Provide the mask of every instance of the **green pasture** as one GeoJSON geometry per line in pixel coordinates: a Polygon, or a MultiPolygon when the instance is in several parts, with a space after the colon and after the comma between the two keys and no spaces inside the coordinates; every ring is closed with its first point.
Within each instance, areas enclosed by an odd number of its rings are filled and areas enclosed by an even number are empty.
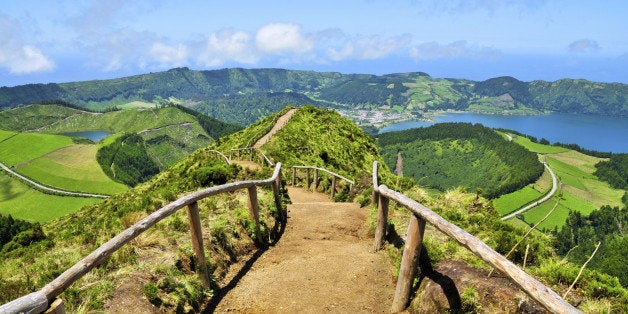
{"type": "Polygon", "coordinates": [[[24,184],[20,181],[10,177],[5,172],[0,172],[0,213],[13,216],[15,218],[36,222],[46,222],[76,211],[85,206],[97,203],[102,201],[102,199],[51,195],[35,190],[24,184]]]}
{"type": "MultiPolygon", "coordinates": [[[[551,230],[555,227],[559,228],[564,224],[570,210],[580,212],[584,215],[587,215],[598,207],[587,201],[572,195],[564,193],[557,207],[554,211],[538,228],[542,230],[551,230]]],[[[535,224],[540,220],[552,209],[556,202],[556,197],[554,197],[539,206],[533,208],[522,214],[525,221],[531,224],[535,224]]]]}
{"type": "Polygon", "coordinates": [[[508,194],[503,195],[498,198],[493,200],[493,205],[501,217],[512,212],[538,199],[543,196],[546,192],[543,193],[534,189],[530,184],[522,189],[508,194]]]}
{"type": "Polygon", "coordinates": [[[3,130],[0,130],[0,142],[1,142],[17,134],[16,132],[12,132],[3,130]]]}
{"type": "Polygon", "coordinates": [[[115,182],[108,177],[102,170],[96,159],[97,145],[71,145],[52,152],[33,160],[26,165],[15,170],[24,175],[37,181],[45,185],[66,190],[102,194],[114,194],[129,189],[123,184],[115,182]]]}
{"type": "Polygon", "coordinates": [[[541,154],[552,154],[565,152],[569,151],[569,149],[561,147],[541,144],[532,142],[531,140],[525,137],[521,136],[513,135],[513,140],[514,142],[523,146],[530,151],[535,152],[541,154]]]}
{"type": "Polygon", "coordinates": [[[6,139],[0,143],[0,161],[9,167],[17,165],[29,161],[42,155],[69,145],[73,144],[71,137],[55,135],[35,133],[19,133],[16,135],[6,139]]]}

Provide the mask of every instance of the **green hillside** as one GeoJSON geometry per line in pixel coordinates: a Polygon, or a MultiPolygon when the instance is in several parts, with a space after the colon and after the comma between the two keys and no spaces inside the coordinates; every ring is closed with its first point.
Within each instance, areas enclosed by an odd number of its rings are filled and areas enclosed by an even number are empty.
{"type": "MultiPolygon", "coordinates": [[[[40,288],[65,269],[125,228],[159,208],[185,194],[212,185],[242,180],[267,178],[272,174],[270,169],[255,170],[227,164],[222,158],[204,148],[194,152],[152,178],[123,193],[116,194],[105,201],[44,224],[43,230],[49,240],[35,243],[28,247],[0,253],[3,265],[0,271],[0,303],[40,288]]],[[[162,221],[128,244],[61,294],[68,312],[106,311],[107,301],[123,294],[126,298],[164,312],[201,312],[210,297],[216,293],[215,288],[204,289],[195,273],[187,215],[183,209],[173,216],[162,221]]],[[[370,176],[373,160],[383,161],[372,139],[349,120],[332,111],[307,106],[298,110],[282,129],[260,148],[272,159],[284,163],[284,180],[291,178],[289,166],[304,164],[321,166],[356,180],[355,193],[346,199],[367,203],[370,195],[370,176]]],[[[246,190],[209,197],[199,202],[202,229],[213,282],[223,279],[231,263],[248,260],[243,256],[260,256],[253,243],[254,237],[248,212],[246,190]]],[[[399,183],[384,164],[381,170],[383,183],[401,190],[465,229],[475,234],[501,253],[506,253],[525,231],[499,221],[489,201],[472,193],[455,190],[436,195],[430,194],[419,188],[399,183]]],[[[526,270],[540,277],[545,284],[563,289],[576,275],[579,266],[557,260],[549,244],[550,238],[540,233],[535,233],[524,241],[531,249],[526,270]]],[[[614,310],[621,309],[628,299],[628,292],[620,286],[616,278],[594,271],[586,270],[572,294],[581,305],[614,310]]],[[[220,139],[208,147],[228,153],[230,149],[249,146],[264,135],[289,108],[258,121],[247,128],[220,139]]],[[[487,267],[465,249],[433,232],[426,232],[425,253],[434,263],[448,259],[464,260],[478,269],[487,267]]],[[[270,188],[258,188],[263,236],[273,238],[277,212],[270,188]]],[[[408,211],[391,204],[389,216],[392,238],[400,236],[407,227],[408,211]]],[[[403,245],[390,244],[387,248],[393,266],[398,260],[403,245]]],[[[373,225],[374,207],[365,207],[369,225],[373,225]]],[[[524,259],[521,247],[511,256],[518,264],[524,259]]]]}
{"type": "MultiPolygon", "coordinates": [[[[25,131],[62,134],[72,132],[99,130],[107,131],[113,133],[137,133],[145,140],[147,153],[159,169],[164,169],[200,147],[207,146],[217,138],[236,131],[239,127],[226,123],[217,120],[181,106],[161,106],[160,108],[148,109],[143,108],[102,112],[90,112],[67,107],[63,105],[49,104],[45,105],[33,105],[0,111],[0,129],[19,131],[25,131]]],[[[16,139],[12,143],[25,143],[16,139]]],[[[106,141],[102,145],[106,145],[110,142],[106,141]]],[[[53,145],[52,142],[46,145],[53,145]]],[[[21,150],[12,150],[18,152],[21,150]]]]}
{"type": "MultiPolygon", "coordinates": [[[[529,114],[549,111],[627,116],[628,112],[628,85],[617,83],[602,83],[579,80],[564,79],[554,82],[539,81],[523,82],[511,77],[499,77],[480,82],[470,80],[433,78],[422,72],[402,73],[383,75],[352,74],[274,69],[246,69],[236,68],[206,71],[197,71],[186,68],[177,68],[167,71],[133,76],[115,79],[54,84],[34,84],[0,88],[0,108],[12,107],[56,99],[97,110],[120,106],[134,101],[159,103],[169,99],[176,99],[179,104],[195,109],[220,120],[239,125],[247,125],[289,104],[296,105],[312,104],[320,107],[335,108],[345,112],[357,121],[360,116],[359,109],[381,112],[390,119],[401,116],[405,118],[419,118],[430,111],[451,109],[493,113],[506,113],[529,114]]],[[[370,120],[371,125],[379,122],[370,120]]]]}
{"type": "Polygon", "coordinates": [[[543,173],[543,167],[535,154],[516,144],[507,141],[491,129],[478,124],[460,123],[442,123],[426,128],[413,129],[397,132],[392,132],[379,135],[377,143],[384,159],[389,167],[394,167],[397,160],[397,153],[401,152],[403,159],[403,174],[412,178],[420,185],[435,188],[442,191],[461,186],[473,193],[479,189],[485,197],[491,198],[517,190],[534,181],[543,173]]]}

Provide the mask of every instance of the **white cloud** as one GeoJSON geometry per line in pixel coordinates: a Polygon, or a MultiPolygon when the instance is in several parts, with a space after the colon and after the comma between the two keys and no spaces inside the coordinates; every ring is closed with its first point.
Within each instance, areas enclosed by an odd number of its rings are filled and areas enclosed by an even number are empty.
{"type": "Polygon", "coordinates": [[[600,48],[599,44],[595,41],[590,39],[581,39],[571,43],[568,47],[569,52],[582,53],[596,51],[600,49],[600,48]]]}
{"type": "Polygon", "coordinates": [[[181,66],[186,64],[189,53],[189,49],[182,44],[174,45],[169,45],[159,42],[155,42],[152,46],[149,52],[150,56],[155,60],[159,62],[163,66],[172,67],[176,67],[181,66]]]}
{"type": "Polygon", "coordinates": [[[24,74],[49,71],[55,67],[55,63],[38,48],[31,44],[26,43],[22,37],[23,33],[20,24],[3,16],[0,15],[0,47],[0,67],[8,68],[9,72],[13,74],[24,74]]]}
{"type": "Polygon", "coordinates": [[[26,45],[22,47],[21,51],[14,55],[10,60],[8,64],[11,73],[22,74],[40,72],[49,71],[55,68],[54,62],[47,57],[38,49],[30,45],[26,45]]]}
{"type": "Polygon", "coordinates": [[[262,52],[277,54],[283,54],[288,53],[301,54],[309,52],[314,48],[314,44],[313,40],[301,32],[301,28],[298,24],[273,23],[264,26],[258,30],[255,38],[257,47],[262,52]]]}
{"type": "Polygon", "coordinates": [[[198,57],[199,61],[207,66],[219,66],[230,61],[247,64],[254,64],[259,60],[259,56],[252,42],[252,37],[249,33],[242,31],[237,31],[230,29],[225,29],[218,32],[210,34],[203,49],[198,57]]]}
{"type": "Polygon", "coordinates": [[[500,58],[501,53],[495,49],[487,47],[479,47],[471,46],[465,41],[457,41],[445,45],[435,42],[428,42],[415,46],[410,49],[410,56],[416,60],[425,60],[448,59],[462,58],[483,59],[494,60],[500,58]]]}
{"type": "Polygon", "coordinates": [[[339,61],[349,59],[371,60],[383,58],[400,50],[401,47],[407,46],[410,42],[410,36],[407,35],[393,38],[383,38],[374,34],[374,36],[362,37],[353,40],[349,39],[339,48],[333,47],[329,47],[327,50],[327,56],[333,61],[339,61]]]}

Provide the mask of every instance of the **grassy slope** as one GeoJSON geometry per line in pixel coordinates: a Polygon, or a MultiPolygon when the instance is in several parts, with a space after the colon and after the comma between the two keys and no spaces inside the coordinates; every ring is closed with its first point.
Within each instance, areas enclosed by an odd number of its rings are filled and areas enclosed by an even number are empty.
{"type": "Polygon", "coordinates": [[[84,206],[103,201],[101,199],[61,196],[45,194],[27,186],[20,181],[8,176],[4,172],[0,172],[0,213],[4,214],[11,215],[15,218],[31,221],[42,222],[46,222],[63,216],[76,211],[84,206]]]}
{"type": "Polygon", "coordinates": [[[34,159],[52,151],[68,146],[73,144],[72,139],[68,137],[55,135],[32,133],[19,133],[0,142],[0,162],[1,162],[8,166],[16,166],[34,159]]]}
{"type": "MultiPolygon", "coordinates": [[[[225,163],[213,154],[199,150],[148,182],[99,204],[44,225],[47,234],[54,236],[54,243],[47,249],[44,244],[36,244],[30,248],[4,257],[3,266],[0,270],[0,290],[4,292],[0,297],[7,299],[39,288],[83,256],[124,228],[166,203],[188,192],[200,188],[193,179],[199,169],[225,163]]],[[[212,292],[200,290],[198,279],[188,267],[191,251],[186,214],[182,210],[128,244],[106,262],[75,284],[62,296],[69,311],[101,309],[106,299],[114,295],[116,287],[125,291],[135,303],[149,304],[145,296],[135,294],[129,285],[140,285],[139,291],[148,284],[152,284],[165,311],[174,311],[178,303],[185,310],[195,310],[193,299],[203,299],[212,292]]],[[[294,156],[286,155],[282,157],[295,163],[321,162],[321,166],[359,176],[375,157],[379,160],[376,149],[372,155],[348,157],[364,162],[346,165],[323,162],[309,156],[324,147],[329,147],[328,156],[346,157],[346,153],[371,151],[369,140],[358,133],[349,133],[356,127],[339,118],[337,114],[308,109],[308,114],[297,115],[287,126],[292,131],[277,134],[278,139],[264,147],[269,153],[276,152],[281,148],[279,141],[292,141],[291,132],[298,132],[297,140],[306,135],[314,144],[297,142],[291,150],[294,156]],[[352,147],[352,142],[362,143],[368,147],[352,147]],[[329,129],[319,127],[320,122],[330,123],[329,129]]],[[[246,230],[246,191],[222,196],[216,196],[200,202],[202,229],[209,240],[206,244],[212,272],[221,279],[228,264],[250,248],[250,239],[246,230]]],[[[456,191],[433,197],[414,191],[410,195],[473,232],[479,232],[481,238],[502,251],[509,249],[508,244],[517,240],[509,229],[502,227],[498,237],[491,233],[493,211],[484,200],[477,201],[475,195],[456,191]]],[[[241,146],[258,137],[275,122],[276,115],[255,124],[250,128],[220,140],[217,144],[222,151],[241,146]]],[[[460,255],[478,265],[477,258],[468,258],[470,253],[449,241],[445,246],[436,245],[428,248],[434,261],[460,255]]],[[[271,226],[273,206],[272,195],[268,189],[258,189],[262,212],[262,221],[271,226]]],[[[529,260],[530,265],[538,265],[547,257],[548,247],[540,245],[548,240],[541,235],[535,234],[532,244],[534,260],[529,260]]],[[[263,178],[270,176],[269,170],[259,173],[239,169],[230,180],[240,180],[254,177],[263,178]]],[[[398,228],[405,230],[407,211],[397,210],[395,205],[391,204],[392,215],[398,214],[405,215],[398,228]]],[[[586,272],[581,281],[586,289],[592,281],[590,273],[586,272]]],[[[565,288],[555,280],[549,279],[551,285],[565,288]]],[[[575,277],[575,273],[564,277],[566,282],[575,277]]],[[[599,287],[601,281],[596,281],[594,286],[599,287]]],[[[284,171],[284,177],[289,176],[289,171],[284,171]]]]}
{"type": "Polygon", "coordinates": [[[112,181],[101,169],[95,158],[98,147],[97,145],[70,145],[43,155],[31,161],[26,165],[16,170],[28,177],[37,179],[40,183],[66,190],[104,194],[113,194],[124,191],[128,189],[125,185],[112,181]]]}
{"type": "MultiPolygon", "coordinates": [[[[607,183],[600,181],[592,174],[595,169],[595,164],[603,159],[586,155],[566,148],[534,143],[523,137],[515,137],[514,140],[528,149],[543,155],[548,163],[562,183],[561,189],[558,193],[562,192],[562,198],[553,214],[538,227],[542,229],[552,229],[563,225],[569,211],[573,210],[588,214],[593,210],[604,205],[621,206],[621,199],[623,191],[611,188],[607,183]]],[[[539,198],[531,192],[529,187],[502,197],[494,202],[495,206],[500,215],[505,214],[517,209],[518,204],[527,204],[539,198]]],[[[533,225],[544,217],[556,202],[556,198],[555,198],[523,214],[525,221],[533,225]]]]}
{"type": "MultiPolygon", "coordinates": [[[[79,145],[73,144],[70,138],[63,136],[33,133],[17,133],[0,131],[0,161],[9,166],[14,166],[15,171],[45,185],[67,190],[74,191],[109,194],[125,191],[127,187],[111,180],[103,173],[100,167],[95,161],[96,145],[79,145]]],[[[102,200],[95,199],[50,195],[35,190],[2,172],[3,185],[0,194],[0,212],[27,220],[45,222],[75,211],[86,205],[94,204],[102,200]]]]}

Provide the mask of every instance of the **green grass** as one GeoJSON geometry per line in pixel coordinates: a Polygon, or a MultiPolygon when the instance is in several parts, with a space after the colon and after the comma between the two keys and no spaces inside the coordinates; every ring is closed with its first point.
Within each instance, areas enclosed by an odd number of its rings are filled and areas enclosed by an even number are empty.
{"type": "Polygon", "coordinates": [[[16,133],[17,132],[12,132],[8,131],[0,130],[0,142],[1,142],[15,135],[16,133]]]}
{"type": "MultiPolygon", "coordinates": [[[[560,200],[559,204],[550,217],[547,218],[538,228],[542,230],[551,230],[555,227],[561,228],[564,223],[570,210],[581,212],[583,215],[587,215],[595,209],[598,208],[592,204],[582,199],[569,194],[563,194],[563,198],[560,200]]],[[[529,223],[535,224],[546,215],[549,210],[555,205],[556,199],[552,198],[539,206],[533,208],[523,214],[524,220],[529,223]]]]}
{"type": "Polygon", "coordinates": [[[20,133],[1,142],[0,143],[0,161],[9,167],[12,166],[29,161],[42,155],[60,148],[73,144],[72,139],[69,137],[56,135],[33,133],[20,133]]]}
{"type": "Polygon", "coordinates": [[[565,152],[569,151],[569,149],[561,147],[541,144],[532,142],[531,140],[525,137],[521,136],[513,135],[513,140],[514,142],[523,146],[530,151],[542,154],[553,154],[558,153],[565,152]]]}
{"type": "Polygon", "coordinates": [[[10,177],[3,172],[0,172],[0,213],[13,216],[15,218],[36,222],[46,222],[76,211],[85,206],[97,203],[102,201],[102,199],[73,197],[52,195],[45,194],[36,190],[32,189],[19,181],[10,177]]]}
{"type": "Polygon", "coordinates": [[[95,157],[98,147],[97,145],[71,145],[52,152],[30,162],[16,171],[45,185],[66,190],[104,194],[114,194],[129,189],[123,184],[112,181],[102,170],[97,162],[95,157]]]}
{"type": "Polygon", "coordinates": [[[539,198],[544,194],[536,190],[530,185],[528,185],[522,189],[508,194],[503,195],[498,198],[493,200],[494,207],[498,212],[502,216],[508,214],[522,207],[539,198]]]}

